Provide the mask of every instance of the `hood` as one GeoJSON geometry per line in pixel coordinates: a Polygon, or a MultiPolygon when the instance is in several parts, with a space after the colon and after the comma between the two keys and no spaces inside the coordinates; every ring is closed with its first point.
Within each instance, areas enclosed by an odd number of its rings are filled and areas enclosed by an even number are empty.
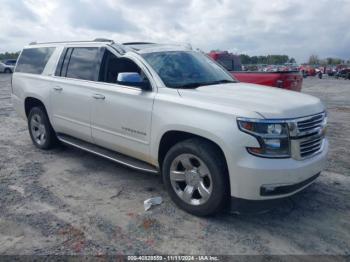
{"type": "Polygon", "coordinates": [[[232,112],[246,110],[258,113],[265,118],[273,119],[282,118],[294,118],[306,116],[319,113],[324,111],[324,106],[318,98],[297,92],[279,89],[272,87],[243,83],[233,83],[231,84],[223,84],[206,86],[202,86],[195,89],[179,89],[179,94],[184,98],[209,103],[213,106],[214,105],[227,106],[232,108],[232,112]]]}

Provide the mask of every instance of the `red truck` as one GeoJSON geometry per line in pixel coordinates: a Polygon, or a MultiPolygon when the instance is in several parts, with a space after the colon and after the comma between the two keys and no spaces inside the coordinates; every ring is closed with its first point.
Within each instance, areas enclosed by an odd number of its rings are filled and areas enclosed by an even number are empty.
{"type": "Polygon", "coordinates": [[[226,51],[213,51],[208,54],[211,58],[219,63],[224,67],[238,80],[242,82],[252,83],[257,84],[280,88],[297,91],[301,91],[303,79],[302,75],[297,71],[281,71],[271,72],[249,71],[242,71],[242,67],[241,62],[239,56],[230,53],[226,51]]]}
{"type": "Polygon", "coordinates": [[[315,68],[309,65],[302,65],[301,67],[300,65],[299,71],[303,73],[306,76],[316,76],[317,73],[315,68]]]}

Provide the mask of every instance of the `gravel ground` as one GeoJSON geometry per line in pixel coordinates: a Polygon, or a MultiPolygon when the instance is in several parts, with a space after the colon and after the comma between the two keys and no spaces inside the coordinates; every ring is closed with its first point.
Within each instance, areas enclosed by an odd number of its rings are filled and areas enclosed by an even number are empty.
{"type": "Polygon", "coordinates": [[[211,218],[197,218],[178,209],[170,200],[156,176],[137,172],[84,152],[72,148],[60,147],[52,151],[40,151],[33,146],[29,138],[26,122],[18,117],[11,106],[9,92],[10,76],[1,74],[0,81],[0,254],[28,254],[32,255],[53,254],[67,255],[78,254],[90,255],[119,254],[266,254],[345,254],[350,255],[350,154],[350,81],[327,79],[305,79],[303,91],[321,98],[328,107],[330,125],[328,131],[331,147],[327,169],[312,186],[288,200],[275,209],[267,213],[258,215],[239,215],[221,214],[211,218]],[[164,203],[147,212],[143,211],[143,200],[158,195],[163,197],[164,203]]]}

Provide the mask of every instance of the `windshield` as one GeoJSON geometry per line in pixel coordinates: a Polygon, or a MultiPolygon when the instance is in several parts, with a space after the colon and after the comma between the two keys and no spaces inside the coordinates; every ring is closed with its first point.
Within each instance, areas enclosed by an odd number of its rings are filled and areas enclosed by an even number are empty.
{"type": "Polygon", "coordinates": [[[158,52],[142,54],[143,58],[152,66],[167,87],[176,88],[193,88],[204,85],[210,85],[224,83],[232,83],[236,81],[231,75],[206,56],[198,52],[190,51],[170,51],[168,52],[158,52]]]}

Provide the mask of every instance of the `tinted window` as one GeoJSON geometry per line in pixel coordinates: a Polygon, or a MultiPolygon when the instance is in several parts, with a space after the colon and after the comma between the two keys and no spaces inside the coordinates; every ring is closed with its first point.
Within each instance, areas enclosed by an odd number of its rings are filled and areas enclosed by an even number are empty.
{"type": "Polygon", "coordinates": [[[55,74],[57,76],[66,76],[68,63],[72,52],[73,50],[73,48],[65,48],[62,53],[57,66],[55,74]]]}
{"type": "Polygon", "coordinates": [[[48,61],[55,49],[55,48],[51,47],[49,48],[36,48],[24,49],[20,57],[16,68],[16,72],[19,72],[35,74],[41,74],[43,71],[48,61]]]}
{"type": "MultiPolygon", "coordinates": [[[[67,68],[66,77],[70,78],[74,78],[88,80],[93,80],[91,81],[97,80],[99,61],[98,62],[99,56],[99,48],[87,47],[85,48],[74,48],[72,54],[71,52],[70,59],[66,54],[65,63],[68,58],[69,60],[68,66],[67,68]]],[[[64,76],[64,72],[61,72],[61,75],[64,76]]]]}
{"type": "Polygon", "coordinates": [[[232,58],[223,56],[221,57],[216,61],[219,63],[226,69],[229,71],[233,71],[234,69],[234,62],[232,58]]]}
{"type": "Polygon", "coordinates": [[[150,84],[148,79],[144,72],[140,69],[138,65],[131,60],[126,58],[119,58],[110,52],[106,51],[103,58],[100,73],[99,81],[102,82],[112,83],[135,87],[141,87],[141,86],[150,88],[150,84]],[[122,83],[117,81],[118,75],[120,73],[127,73],[131,73],[129,72],[139,73],[143,82],[134,83],[136,82],[124,82],[122,83]]]}

